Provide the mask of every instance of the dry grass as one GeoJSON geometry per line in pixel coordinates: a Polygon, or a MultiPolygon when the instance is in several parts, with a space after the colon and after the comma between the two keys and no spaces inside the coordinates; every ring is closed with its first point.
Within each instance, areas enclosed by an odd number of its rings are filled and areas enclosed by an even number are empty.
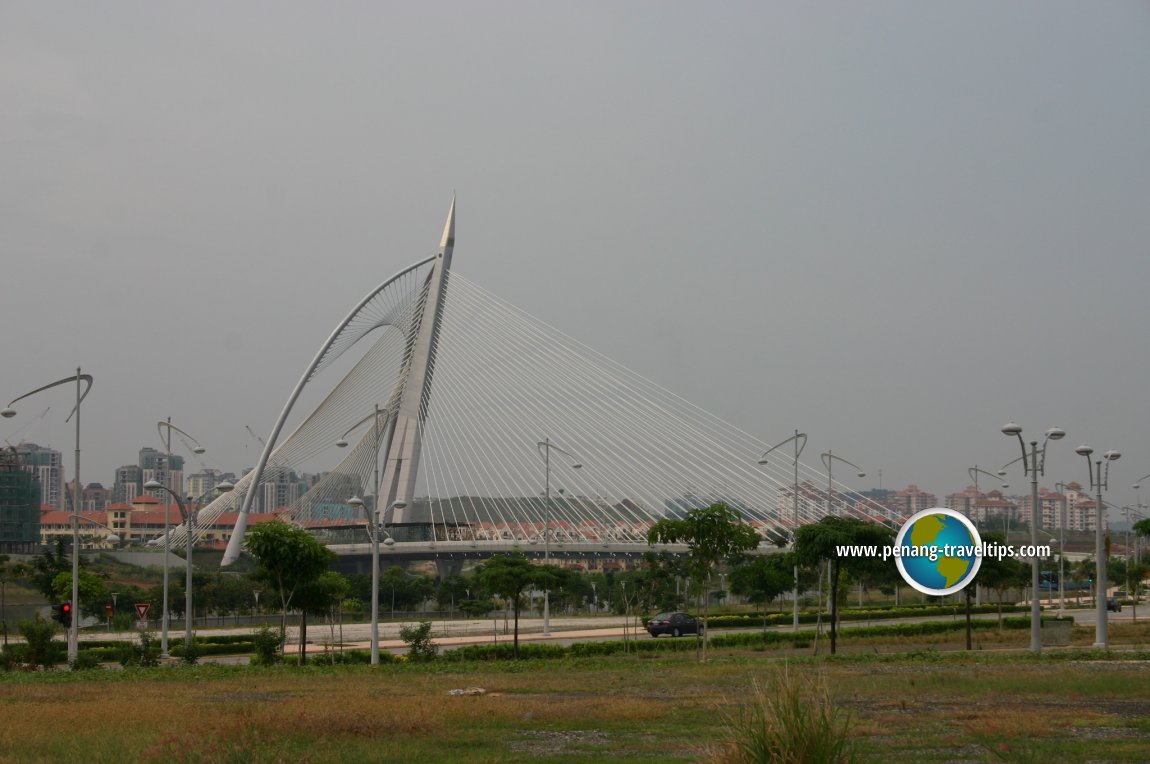
{"type": "MultiPolygon", "coordinates": [[[[643,658],[608,658],[500,665],[356,666],[304,670],[201,667],[76,675],[0,675],[0,762],[103,761],[181,762],[500,761],[606,762],[646,756],[694,760],[724,739],[723,716],[736,717],[749,705],[755,682],[766,683],[779,662],[761,653],[717,654],[709,664],[698,664],[690,654],[643,658]],[[448,697],[449,689],[482,686],[488,695],[448,697]]],[[[802,659],[790,667],[797,677],[819,672],[830,703],[855,721],[851,730],[863,759],[987,760],[988,755],[1009,760],[1058,756],[1066,760],[1140,761],[1150,746],[1150,662],[1034,660],[985,653],[972,655],[850,658],[834,661],[802,659]]]]}

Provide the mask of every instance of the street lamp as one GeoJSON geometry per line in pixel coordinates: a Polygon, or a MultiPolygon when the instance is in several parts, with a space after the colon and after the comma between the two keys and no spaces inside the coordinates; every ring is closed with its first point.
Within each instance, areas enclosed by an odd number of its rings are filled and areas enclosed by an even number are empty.
{"type": "MultiPolygon", "coordinates": [[[[833,511],[833,504],[832,500],[833,490],[833,466],[835,459],[855,469],[858,478],[864,478],[866,474],[862,468],[840,456],[835,455],[829,450],[820,455],[822,461],[827,470],[828,480],[826,515],[838,514],[833,511]]],[[[827,601],[830,602],[832,581],[830,565],[827,565],[827,582],[828,588],[827,601]]],[[[862,588],[862,583],[860,578],[859,587],[861,600],[862,588]]]]}
{"type": "MultiPolygon", "coordinates": [[[[366,513],[365,504],[361,498],[354,496],[347,500],[347,504],[353,508],[365,510],[365,517],[368,535],[372,545],[371,623],[371,665],[379,665],[379,595],[380,573],[380,533],[378,513],[373,517],[366,513]]],[[[382,543],[390,548],[395,542],[389,533],[382,543]]],[[[406,502],[399,501],[391,505],[396,509],[406,508],[406,502]]]]}
{"type": "Polygon", "coordinates": [[[114,544],[119,543],[121,539],[119,535],[114,532],[116,531],[105,524],[88,517],[82,515],[78,513],[70,513],[68,516],[77,520],[99,526],[111,532],[105,538],[106,542],[114,544]]]}
{"type": "Polygon", "coordinates": [[[833,464],[836,460],[846,465],[855,469],[858,478],[864,478],[867,474],[857,465],[840,456],[834,455],[832,451],[828,450],[820,455],[823,463],[827,470],[828,478],[827,503],[827,515],[836,514],[832,513],[833,473],[833,464]]]}
{"type": "MultiPolygon", "coordinates": [[[[193,634],[193,549],[195,530],[194,507],[208,495],[213,492],[226,493],[232,491],[235,486],[226,480],[193,501],[193,511],[188,511],[180,496],[173,490],[155,480],[151,480],[144,484],[145,489],[151,491],[162,490],[176,500],[179,510],[185,524],[186,556],[185,566],[186,570],[185,587],[185,634],[184,653],[186,657],[191,655],[193,634]]],[[[161,657],[168,657],[167,642],[169,622],[167,596],[167,557],[165,556],[164,606],[161,657]]],[[[167,526],[167,513],[165,513],[165,552],[167,552],[169,532],[167,526]]]]}
{"type": "MultiPolygon", "coordinates": [[[[976,491],[975,501],[977,502],[981,494],[979,486],[979,474],[986,475],[997,481],[1006,475],[1006,469],[1001,469],[995,474],[980,468],[977,465],[968,469],[968,474],[974,483],[976,491]]],[[[1009,513],[1004,505],[1002,513],[1004,521],[1004,542],[1009,544],[1009,513]]],[[[1009,483],[1002,482],[1000,486],[1004,489],[1009,488],[1009,483]]]]}
{"type": "Polygon", "coordinates": [[[1104,490],[1108,488],[1108,476],[1110,463],[1120,458],[1121,454],[1117,450],[1111,449],[1102,454],[1102,459],[1092,463],[1090,459],[1094,449],[1087,445],[1081,445],[1074,451],[1086,458],[1091,488],[1096,491],[1096,524],[1095,577],[1096,635],[1094,647],[1108,650],[1108,615],[1106,607],[1105,587],[1107,562],[1103,527],[1105,523],[1106,512],[1102,497],[1104,490]],[[1100,586],[1103,596],[1098,595],[1100,586]]]}
{"type": "MultiPolygon", "coordinates": [[[[80,405],[90,390],[93,383],[93,376],[82,373],[78,366],[75,376],[68,377],[46,385],[13,399],[6,408],[0,411],[0,416],[7,418],[14,417],[17,413],[13,407],[19,401],[42,391],[74,381],[76,382],[76,404],[68,418],[75,416],[76,421],[75,446],[74,509],[78,513],[82,507],[82,484],[80,478],[80,405]],[[81,390],[81,382],[88,384],[81,390]]],[[[78,577],[79,571],[79,542],[78,519],[72,516],[72,593],[73,613],[68,635],[67,658],[70,663],[78,658],[78,631],[80,618],[78,577]]]]}
{"type": "MultiPolygon", "coordinates": [[[[794,527],[791,532],[791,541],[793,549],[795,533],[799,524],[799,502],[798,495],[799,491],[798,472],[799,458],[807,443],[807,435],[796,430],[794,434],[783,441],[769,448],[761,457],[757,464],[765,466],[768,462],[767,456],[774,451],[789,443],[794,443],[793,469],[794,467],[793,500],[794,527]]],[[[796,560],[794,567],[793,616],[793,630],[797,631],[799,627],[799,567],[796,560]]]]}
{"type": "MultiPolygon", "coordinates": [[[[1047,443],[1052,440],[1059,440],[1065,436],[1065,431],[1057,427],[1052,427],[1046,431],[1041,451],[1036,441],[1031,441],[1029,459],[1027,457],[1026,445],[1022,438],[1022,427],[1011,421],[1000,429],[1006,435],[1016,437],[1022,449],[1022,461],[1024,468],[1024,474],[1029,474],[1031,478],[1032,517],[1031,522],[1031,546],[1036,549],[1038,545],[1038,532],[1041,520],[1038,491],[1038,476],[1044,473],[1046,450],[1047,443]]],[[[1041,624],[1040,603],[1038,598],[1040,583],[1040,561],[1036,553],[1031,559],[1031,652],[1041,652],[1041,624]]]]}
{"type": "MultiPolygon", "coordinates": [[[[550,505],[550,454],[553,449],[566,456],[571,460],[570,467],[576,470],[582,468],[582,464],[577,462],[572,454],[550,442],[549,438],[545,438],[545,440],[537,443],[537,449],[544,455],[545,469],[545,525],[544,530],[545,564],[549,564],[549,545],[551,516],[550,505]]],[[[550,636],[549,588],[544,590],[543,636],[550,636]]]]}
{"type": "Polygon", "coordinates": [[[1064,541],[1065,529],[1068,522],[1069,488],[1065,483],[1059,482],[1054,485],[1063,498],[1059,520],[1059,583],[1060,615],[1065,609],[1064,572],[1064,541]]]}
{"type": "MultiPolygon", "coordinates": [[[[170,521],[170,496],[176,496],[178,503],[180,499],[171,487],[172,479],[172,463],[171,434],[174,430],[192,441],[196,445],[191,450],[198,455],[204,453],[206,449],[191,435],[171,423],[171,417],[157,422],[157,429],[166,451],[165,471],[166,475],[165,485],[153,480],[144,485],[145,490],[164,490],[164,555],[162,579],[161,658],[169,658],[169,575],[170,541],[169,527],[170,521]]],[[[190,585],[190,550],[187,565],[189,569],[188,580],[190,585]]],[[[181,514],[185,511],[180,503],[181,514]]],[[[190,612],[185,616],[190,619],[190,612]]]]}
{"type": "MultiPolygon", "coordinates": [[[[379,539],[380,530],[379,503],[379,455],[381,434],[379,426],[380,410],[377,404],[372,414],[349,428],[336,442],[337,447],[343,448],[348,445],[347,436],[355,429],[370,419],[373,423],[373,501],[374,511],[369,515],[361,498],[354,496],[346,502],[358,510],[364,510],[367,530],[372,546],[371,659],[371,665],[379,665],[379,614],[378,603],[380,572],[379,539]]],[[[393,508],[401,509],[407,506],[405,501],[393,502],[393,508]]],[[[389,546],[395,543],[389,533],[384,543],[389,546]]]]}

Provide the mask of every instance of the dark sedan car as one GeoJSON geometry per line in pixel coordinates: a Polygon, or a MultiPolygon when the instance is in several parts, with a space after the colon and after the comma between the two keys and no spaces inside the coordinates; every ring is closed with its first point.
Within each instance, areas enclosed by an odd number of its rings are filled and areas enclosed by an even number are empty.
{"type": "Polygon", "coordinates": [[[1112,597],[1107,599],[1106,606],[1107,610],[1113,612],[1122,612],[1122,604],[1115,598],[1112,597]]]}
{"type": "Polygon", "coordinates": [[[657,614],[647,622],[646,628],[652,637],[657,637],[661,634],[668,634],[674,637],[690,634],[698,634],[701,627],[699,621],[694,617],[684,612],[670,612],[657,614]]]}

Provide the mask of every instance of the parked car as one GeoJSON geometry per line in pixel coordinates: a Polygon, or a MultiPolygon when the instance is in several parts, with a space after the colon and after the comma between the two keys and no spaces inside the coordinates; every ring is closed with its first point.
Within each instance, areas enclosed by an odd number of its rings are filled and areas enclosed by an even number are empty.
{"type": "Polygon", "coordinates": [[[1108,611],[1117,612],[1122,612],[1122,605],[1115,597],[1111,597],[1107,599],[1106,607],[1108,611]]]}
{"type": "Polygon", "coordinates": [[[656,615],[647,622],[646,628],[652,637],[657,637],[661,634],[668,634],[674,637],[690,634],[699,634],[702,625],[695,617],[683,612],[667,612],[656,615]]]}

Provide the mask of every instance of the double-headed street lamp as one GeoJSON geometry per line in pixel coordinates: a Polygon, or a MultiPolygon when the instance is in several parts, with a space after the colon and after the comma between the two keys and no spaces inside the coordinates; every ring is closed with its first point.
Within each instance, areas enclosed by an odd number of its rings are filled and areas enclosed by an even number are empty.
{"type": "Polygon", "coordinates": [[[1120,458],[1121,454],[1117,450],[1111,449],[1102,454],[1102,458],[1092,463],[1090,458],[1094,451],[1089,445],[1081,445],[1074,451],[1086,458],[1091,488],[1096,491],[1096,527],[1095,572],[1096,638],[1093,646],[1097,648],[1108,649],[1108,616],[1105,592],[1106,588],[1107,561],[1104,532],[1106,509],[1103,500],[1103,491],[1108,488],[1108,476],[1110,463],[1120,458]]]}
{"type": "MultiPolygon", "coordinates": [[[[380,526],[377,512],[367,512],[365,503],[362,498],[354,496],[347,500],[347,504],[356,509],[365,511],[367,530],[372,547],[371,621],[371,665],[379,665],[379,596],[380,574],[380,526]]],[[[395,541],[388,533],[386,538],[382,540],[383,544],[389,547],[393,546],[395,541]]],[[[406,503],[401,501],[393,504],[394,509],[401,509],[406,507],[406,503]]]]}
{"type": "MultiPolygon", "coordinates": [[[[1029,474],[1031,478],[1032,517],[1031,522],[1031,545],[1036,552],[1038,544],[1038,532],[1041,521],[1041,515],[1038,492],[1038,476],[1044,473],[1046,448],[1049,441],[1062,439],[1066,432],[1057,426],[1047,430],[1040,450],[1036,439],[1030,442],[1031,449],[1028,457],[1021,427],[1012,421],[1000,429],[1005,435],[1017,437],[1022,450],[1022,460],[1025,474],[1029,474]]],[[[1041,560],[1034,553],[1031,562],[1031,652],[1041,652],[1041,618],[1039,596],[1041,560]]]]}
{"type": "MultiPolygon", "coordinates": [[[[186,657],[191,654],[193,639],[193,549],[195,530],[195,520],[194,516],[195,506],[212,492],[226,493],[232,491],[235,486],[227,481],[223,481],[193,502],[193,510],[188,512],[182,498],[174,490],[154,479],[144,484],[145,489],[150,491],[161,490],[175,499],[185,525],[186,552],[185,609],[185,639],[184,648],[186,657]]],[[[165,513],[165,549],[163,613],[162,624],[163,624],[161,656],[168,657],[168,634],[169,620],[168,611],[167,572],[168,562],[167,558],[169,530],[167,513],[165,513]]]]}
{"type": "MultiPolygon", "coordinates": [[[[82,508],[82,483],[80,479],[80,405],[90,390],[93,383],[93,376],[82,373],[78,366],[75,375],[46,385],[13,399],[6,408],[0,411],[0,416],[11,418],[17,413],[13,407],[19,401],[45,390],[74,381],[76,382],[76,404],[69,418],[75,415],[75,444],[74,513],[72,517],[72,598],[73,608],[79,608],[79,543],[78,514],[82,508]],[[82,389],[81,384],[85,382],[87,386],[82,389]]],[[[68,635],[67,658],[69,662],[75,661],[78,656],[78,631],[81,614],[80,610],[74,609],[68,635]]]]}
{"type": "MultiPolygon", "coordinates": [[[[774,451],[790,443],[794,443],[793,467],[794,471],[793,490],[793,503],[794,525],[791,532],[790,540],[793,548],[795,533],[799,524],[799,483],[798,474],[799,458],[807,442],[807,435],[796,430],[793,435],[766,450],[758,461],[758,464],[764,466],[768,464],[768,456],[774,451]]],[[[799,567],[796,560],[794,567],[793,616],[793,630],[797,631],[799,627],[799,567]]]]}
{"type": "MultiPolygon", "coordinates": [[[[582,464],[570,453],[550,442],[549,438],[545,438],[545,440],[537,443],[537,449],[544,455],[545,469],[545,517],[544,530],[545,564],[549,564],[549,544],[551,519],[550,498],[550,456],[552,449],[566,456],[571,460],[570,467],[576,470],[582,468],[582,464]]],[[[545,589],[544,593],[543,628],[543,636],[550,636],[549,601],[549,589],[545,589]]]]}

